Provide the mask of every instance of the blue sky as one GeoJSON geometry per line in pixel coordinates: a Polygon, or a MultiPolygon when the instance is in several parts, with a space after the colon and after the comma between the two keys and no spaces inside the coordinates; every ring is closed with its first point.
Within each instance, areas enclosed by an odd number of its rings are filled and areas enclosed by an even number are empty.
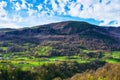
{"type": "Polygon", "coordinates": [[[72,20],[79,21],[84,21],[88,22],[92,24],[103,26],[120,26],[120,0],[0,0],[0,28],[15,28],[30,27],[32,26],[46,24],[56,22],[72,20]]]}

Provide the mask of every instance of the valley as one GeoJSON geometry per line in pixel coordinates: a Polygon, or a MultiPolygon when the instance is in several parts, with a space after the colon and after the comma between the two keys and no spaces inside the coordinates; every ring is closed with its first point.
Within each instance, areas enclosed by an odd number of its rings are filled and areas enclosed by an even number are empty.
{"type": "MultiPolygon", "coordinates": [[[[117,28],[109,27],[103,27],[94,25],[84,22],[71,21],[67,21],[65,22],[53,23],[44,25],[36,26],[30,28],[14,29],[0,29],[0,73],[1,71],[0,78],[3,80],[5,80],[3,75],[7,75],[9,76],[7,80],[19,80],[19,76],[18,76],[14,73],[17,73],[24,77],[20,80],[53,80],[51,79],[58,80],[63,80],[63,79],[70,80],[67,78],[69,78],[76,74],[77,73],[82,73],[78,75],[80,75],[84,72],[88,70],[92,70],[94,71],[102,67],[107,64],[119,64],[120,62],[120,42],[118,34],[120,34],[120,30],[115,29],[117,28]],[[57,77],[60,77],[61,79],[53,79],[57,77]],[[26,76],[22,75],[26,73],[26,76]],[[50,74],[49,76],[47,75],[50,74]],[[32,76],[35,75],[34,77],[32,76]]],[[[93,80],[98,80],[96,79],[90,79],[93,80]]]]}

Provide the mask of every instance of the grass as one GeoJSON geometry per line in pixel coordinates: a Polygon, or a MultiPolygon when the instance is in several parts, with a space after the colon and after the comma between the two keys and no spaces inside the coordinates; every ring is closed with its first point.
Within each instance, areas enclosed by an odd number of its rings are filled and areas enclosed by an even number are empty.
{"type": "MultiPolygon", "coordinates": [[[[53,56],[55,57],[44,58],[46,59],[42,58],[38,58],[30,59],[26,57],[13,59],[14,60],[0,60],[0,65],[5,65],[6,63],[6,65],[10,64],[17,67],[20,67],[24,70],[28,70],[38,66],[40,66],[44,64],[54,63],[64,61],[71,61],[71,62],[75,61],[79,63],[84,63],[89,62],[95,60],[95,58],[87,59],[89,60],[81,59],[81,57],[77,56],[70,56],[72,57],[64,56],[53,56]]],[[[104,61],[108,62],[109,63],[116,63],[120,62],[118,59],[105,59],[104,61]]]]}
{"type": "MultiPolygon", "coordinates": [[[[17,67],[21,67],[24,69],[22,70],[32,69],[33,67],[40,66],[44,64],[55,63],[55,62],[66,61],[75,61],[79,63],[84,63],[92,61],[96,59],[96,58],[85,59],[81,59],[83,58],[79,56],[54,56],[46,58],[42,57],[44,58],[36,58],[33,56],[26,56],[26,53],[22,52],[17,52],[13,53],[10,53],[1,55],[5,58],[9,57],[8,58],[7,60],[0,60],[0,65],[5,64],[11,64],[17,67]],[[30,58],[31,57],[33,58],[30,58]],[[5,63],[2,63],[3,62],[5,63]]],[[[111,56],[113,57],[111,58],[104,58],[104,57],[99,60],[103,60],[109,63],[116,63],[120,62],[120,51],[113,51],[111,52],[112,53],[108,52],[102,53],[106,55],[103,56],[110,56],[111,53],[111,56]]],[[[46,55],[51,49],[52,51],[52,47],[48,46],[40,46],[40,47],[38,46],[37,48],[37,52],[36,53],[40,55],[46,55]]],[[[86,53],[89,52],[95,52],[98,50],[91,51],[93,50],[81,50],[86,53]]]]}
{"type": "Polygon", "coordinates": [[[87,53],[87,52],[91,52],[91,51],[86,49],[82,49],[81,48],[82,52],[87,53]]]}
{"type": "Polygon", "coordinates": [[[117,58],[119,58],[120,60],[120,51],[113,51],[112,53],[111,51],[112,57],[117,58]]]}
{"type": "Polygon", "coordinates": [[[52,47],[48,46],[39,46],[36,48],[36,52],[34,52],[38,55],[47,55],[47,54],[51,49],[52,51],[52,47]]]}
{"type": "Polygon", "coordinates": [[[71,57],[73,58],[69,58],[66,56],[58,56],[60,57],[54,56],[55,57],[45,58],[40,58],[30,59],[26,57],[13,59],[11,60],[0,60],[1,65],[3,61],[4,63],[2,64],[8,64],[9,63],[15,66],[20,67],[33,67],[40,66],[44,64],[55,63],[55,62],[66,61],[76,61],[80,63],[84,63],[88,61],[84,60],[81,60],[80,57],[76,56],[71,57]]]}
{"type": "Polygon", "coordinates": [[[3,59],[4,58],[8,57],[12,59],[19,57],[19,58],[25,55],[25,53],[23,52],[13,52],[9,53],[6,53],[2,54],[3,59]]]}
{"type": "Polygon", "coordinates": [[[82,60],[81,57],[77,56],[70,56],[72,57],[65,56],[61,56],[57,57],[55,56],[48,59],[51,61],[75,61],[79,63],[84,63],[89,61],[86,60],[82,60]]]}
{"type": "Polygon", "coordinates": [[[7,47],[0,47],[0,49],[4,50],[5,51],[9,48],[7,47]]]}
{"type": "Polygon", "coordinates": [[[104,54],[104,57],[110,57],[112,58],[107,58],[106,60],[106,58],[103,60],[109,63],[116,63],[120,62],[120,51],[113,51],[111,52],[106,52],[102,53],[104,54]]]}
{"type": "Polygon", "coordinates": [[[99,52],[103,50],[91,50],[85,49],[81,49],[81,51],[85,53],[92,52],[99,52]]]}
{"type": "Polygon", "coordinates": [[[109,63],[116,63],[120,62],[119,60],[115,59],[106,59],[105,61],[109,63]]]}

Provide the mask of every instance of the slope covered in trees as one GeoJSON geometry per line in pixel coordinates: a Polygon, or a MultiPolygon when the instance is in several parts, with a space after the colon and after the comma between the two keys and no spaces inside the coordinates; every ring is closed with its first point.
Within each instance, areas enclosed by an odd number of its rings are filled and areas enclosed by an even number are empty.
{"type": "MultiPolygon", "coordinates": [[[[67,22],[54,23],[45,25],[37,26],[30,28],[26,28],[14,30],[11,30],[9,29],[0,35],[0,39],[1,43],[12,44],[22,46],[29,43],[30,44],[40,45],[46,43],[46,44],[49,43],[49,44],[45,46],[47,46],[52,45],[50,46],[56,48],[56,45],[60,50],[60,46],[64,46],[69,47],[71,46],[66,44],[73,44],[71,45],[75,47],[74,48],[80,49],[78,48],[83,48],[91,50],[119,50],[120,48],[119,44],[120,44],[119,36],[117,37],[116,38],[115,33],[118,34],[119,34],[119,31],[115,29],[117,28],[112,28],[113,30],[111,33],[111,29],[104,27],[97,26],[89,24],[90,23],[83,22],[69,21],[65,21],[67,22]],[[114,35],[113,33],[114,32],[114,35]]],[[[2,29],[1,30],[2,32],[2,29]]],[[[3,30],[4,32],[4,29],[3,30]]]]}
{"type": "Polygon", "coordinates": [[[71,78],[67,80],[120,80],[120,63],[117,64],[107,64],[103,67],[96,70],[97,71],[91,70],[86,72],[79,74],[81,73],[78,73],[71,78]]]}

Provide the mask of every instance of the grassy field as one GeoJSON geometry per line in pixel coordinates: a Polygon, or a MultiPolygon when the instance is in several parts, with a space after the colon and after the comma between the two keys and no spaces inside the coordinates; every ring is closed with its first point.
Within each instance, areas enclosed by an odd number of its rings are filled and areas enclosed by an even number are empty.
{"type": "Polygon", "coordinates": [[[7,48],[9,47],[0,47],[0,49],[5,50],[9,49],[7,48]]]}
{"type": "MultiPolygon", "coordinates": [[[[84,57],[79,55],[73,56],[60,56],[44,57],[35,57],[34,55],[30,55],[28,51],[28,53],[22,52],[12,52],[14,53],[9,53],[1,54],[0,65],[6,65],[8,64],[13,65],[17,67],[23,67],[24,71],[26,69],[31,69],[33,67],[40,66],[44,64],[55,63],[55,62],[68,61],[75,61],[79,63],[84,63],[92,61],[97,59],[99,58],[84,58],[84,57]]],[[[110,52],[103,52],[103,56],[104,55],[101,59],[100,57],[99,60],[105,61],[109,63],[116,63],[120,62],[120,51],[114,51],[110,52]]],[[[40,55],[44,55],[46,56],[49,51],[52,50],[52,47],[48,46],[39,46],[35,47],[35,52],[36,50],[35,54],[40,55]]],[[[85,54],[91,52],[98,52],[100,51],[94,50],[88,50],[82,49],[81,51],[85,54]]],[[[6,50],[7,50],[8,47],[0,47],[1,49],[6,50]]]]}
{"type": "Polygon", "coordinates": [[[111,51],[112,57],[117,58],[119,58],[120,60],[120,51],[113,51],[112,53],[111,51]]]}
{"type": "MultiPolygon", "coordinates": [[[[55,63],[53,62],[67,61],[75,61],[79,63],[84,63],[89,62],[96,59],[97,58],[92,58],[87,60],[80,58],[82,57],[76,56],[70,56],[72,57],[64,56],[57,56],[59,57],[55,56],[54,57],[44,58],[46,57],[40,58],[35,58],[31,59],[27,57],[23,57],[19,58],[21,57],[12,59],[4,60],[0,60],[0,64],[11,64],[15,66],[26,67],[32,67],[39,66],[44,64],[55,63]]],[[[116,63],[120,62],[117,58],[112,58],[114,59],[100,59],[98,60],[103,60],[109,63],[116,63]]]]}
{"type": "Polygon", "coordinates": [[[109,63],[116,63],[120,62],[120,60],[114,59],[106,59],[105,61],[109,63]]]}
{"type": "Polygon", "coordinates": [[[106,62],[111,63],[116,63],[120,62],[120,51],[114,51],[110,52],[104,52],[104,56],[107,57],[108,57],[108,59],[104,59],[106,62]]]}
{"type": "Polygon", "coordinates": [[[33,67],[42,66],[40,65],[46,64],[58,62],[65,61],[76,61],[80,63],[85,63],[91,61],[92,61],[92,59],[88,61],[89,60],[80,60],[82,59],[78,56],[73,56],[69,58],[70,57],[64,56],[58,56],[60,57],[55,56],[54,57],[44,58],[45,57],[41,58],[37,58],[29,59],[28,57],[18,58],[14,59],[16,58],[12,59],[6,60],[0,60],[0,64],[3,65],[11,64],[12,65],[17,67],[21,67],[25,70],[26,69],[31,69],[33,67]]]}

